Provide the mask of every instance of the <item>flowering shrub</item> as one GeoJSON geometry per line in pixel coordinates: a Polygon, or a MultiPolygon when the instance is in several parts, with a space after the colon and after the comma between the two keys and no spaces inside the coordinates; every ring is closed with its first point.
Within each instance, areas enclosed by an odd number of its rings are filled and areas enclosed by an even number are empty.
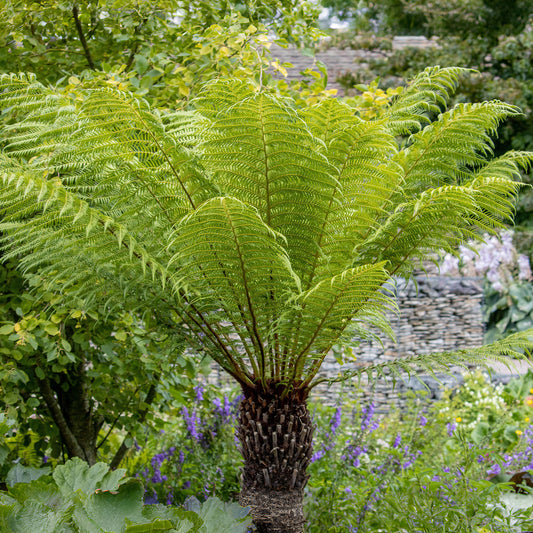
{"type": "Polygon", "coordinates": [[[177,402],[175,411],[159,434],[147,436],[144,442],[136,442],[137,454],[126,461],[126,465],[130,474],[142,479],[146,490],[144,503],[182,503],[186,498],[193,496],[203,501],[208,497],[216,495],[226,501],[234,500],[239,491],[238,480],[238,469],[241,463],[241,458],[237,448],[234,432],[235,419],[240,398],[238,395],[218,397],[213,388],[198,384],[188,397],[177,402]]]}
{"type": "Polygon", "coordinates": [[[532,373],[503,387],[489,385],[482,376],[475,374],[453,395],[448,391],[441,402],[429,404],[422,396],[414,397],[407,412],[377,417],[372,403],[362,407],[346,403],[329,410],[317,409],[318,432],[317,447],[310,470],[311,478],[307,493],[308,532],[312,533],[321,531],[361,533],[382,531],[391,532],[520,532],[533,526],[532,511],[513,511],[503,504],[501,498],[510,488],[506,483],[514,472],[533,470],[533,427],[525,415],[529,390],[525,388],[533,378],[532,373]],[[512,434],[512,438],[506,439],[503,434],[512,434]]]}
{"type": "Polygon", "coordinates": [[[448,427],[459,428],[467,435],[470,440],[478,444],[482,442],[489,444],[487,440],[490,435],[491,440],[490,444],[502,450],[509,450],[519,442],[520,438],[533,419],[533,403],[529,407],[527,394],[533,391],[533,372],[529,371],[519,379],[515,379],[505,386],[501,384],[494,385],[487,381],[486,376],[480,372],[466,375],[463,386],[457,390],[444,389],[443,400],[435,404],[438,420],[447,421],[448,427]]]}
{"type": "MultiPolygon", "coordinates": [[[[311,478],[307,491],[307,510],[310,533],[327,530],[333,532],[355,532],[364,531],[364,524],[368,513],[372,512],[379,503],[388,485],[394,477],[411,468],[420,452],[413,449],[411,436],[404,437],[401,432],[392,435],[385,430],[385,423],[376,416],[374,402],[362,406],[346,404],[342,407],[337,406],[331,418],[327,424],[328,430],[318,432],[316,451],[310,468],[311,478]]],[[[317,412],[318,427],[326,425],[323,418],[328,414],[317,412]]],[[[419,417],[418,424],[425,424],[425,417],[419,417]]]]}
{"type": "MultiPolygon", "coordinates": [[[[441,401],[429,403],[423,395],[412,395],[407,411],[399,412],[392,408],[386,415],[378,414],[372,401],[340,401],[335,407],[326,407],[319,402],[311,406],[317,426],[314,452],[309,470],[311,477],[306,493],[307,533],[326,531],[333,533],[404,532],[517,533],[533,529],[532,510],[512,511],[500,500],[509,488],[506,484],[514,473],[533,469],[533,372],[502,387],[491,385],[482,374],[467,375],[464,385],[454,391],[445,391],[441,401]]],[[[239,396],[219,396],[213,388],[198,386],[176,405],[175,421],[166,423],[164,433],[149,437],[139,445],[136,456],[128,459],[128,469],[143,481],[146,487],[145,502],[180,503],[191,495],[203,500],[211,494],[226,500],[235,500],[238,490],[237,477],[241,459],[237,449],[233,427],[239,396]]]]}
{"type": "Polygon", "coordinates": [[[513,231],[504,231],[499,238],[487,235],[483,244],[471,245],[470,247],[460,246],[458,252],[458,256],[446,255],[440,266],[440,274],[474,276],[481,276],[485,277],[484,291],[485,295],[485,305],[484,318],[487,324],[486,342],[491,342],[515,332],[524,330],[533,327],[533,286],[530,282],[532,278],[529,256],[518,253],[513,243],[513,231]]]}

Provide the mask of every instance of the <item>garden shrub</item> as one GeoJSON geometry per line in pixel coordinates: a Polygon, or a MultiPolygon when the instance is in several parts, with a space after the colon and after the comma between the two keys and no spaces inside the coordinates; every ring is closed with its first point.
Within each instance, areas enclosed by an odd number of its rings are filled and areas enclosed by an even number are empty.
{"type": "Polygon", "coordinates": [[[49,468],[31,469],[15,466],[16,474],[12,477],[8,492],[0,493],[0,531],[15,533],[51,533],[77,531],[85,533],[140,533],[157,531],[164,532],[195,533],[245,533],[252,520],[247,517],[249,510],[234,504],[225,504],[214,497],[201,504],[193,501],[189,506],[190,510],[160,505],[143,505],[144,488],[139,480],[124,477],[125,470],[110,471],[107,465],[100,462],[90,468],[82,459],[75,458],[59,466],[49,476],[49,468]]]}

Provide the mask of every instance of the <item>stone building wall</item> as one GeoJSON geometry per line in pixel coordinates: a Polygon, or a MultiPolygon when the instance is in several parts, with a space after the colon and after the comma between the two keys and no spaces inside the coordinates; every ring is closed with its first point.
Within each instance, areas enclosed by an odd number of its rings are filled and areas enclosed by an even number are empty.
{"type": "MultiPolygon", "coordinates": [[[[313,66],[316,60],[323,62],[326,66],[328,74],[328,80],[327,89],[337,89],[339,97],[344,95],[344,88],[335,80],[344,75],[368,67],[368,61],[388,58],[392,52],[386,51],[340,48],[333,47],[326,50],[317,52],[315,58],[304,55],[299,49],[293,46],[283,48],[274,44],[271,48],[272,56],[281,63],[288,62],[292,64],[294,68],[288,69],[288,81],[301,79],[300,72],[313,66]]],[[[426,48],[439,46],[436,40],[426,38],[422,36],[395,36],[392,41],[392,51],[408,48],[426,48]]]]}
{"type": "Polygon", "coordinates": [[[283,48],[274,44],[271,48],[272,56],[277,59],[280,63],[287,62],[292,64],[293,68],[288,69],[287,78],[285,78],[289,81],[301,79],[301,71],[312,67],[315,63],[315,59],[323,62],[326,66],[328,74],[328,80],[327,89],[337,89],[339,97],[344,95],[344,88],[335,80],[344,74],[354,71],[367,65],[366,61],[370,59],[375,59],[384,58],[385,56],[382,52],[374,51],[345,49],[331,48],[326,51],[316,53],[315,58],[303,55],[300,50],[294,47],[283,48]]]}

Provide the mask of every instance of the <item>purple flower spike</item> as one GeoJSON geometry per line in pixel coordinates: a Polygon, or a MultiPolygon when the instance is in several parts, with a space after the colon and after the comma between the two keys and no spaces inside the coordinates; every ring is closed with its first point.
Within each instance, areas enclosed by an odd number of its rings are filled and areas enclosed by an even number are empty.
{"type": "Polygon", "coordinates": [[[204,387],[200,384],[194,387],[194,389],[195,395],[196,393],[195,400],[197,404],[202,403],[203,399],[204,387]]]}
{"type": "Polygon", "coordinates": [[[447,430],[447,434],[450,438],[452,435],[456,428],[457,427],[455,422],[450,422],[449,424],[448,422],[446,426],[447,430]]]}

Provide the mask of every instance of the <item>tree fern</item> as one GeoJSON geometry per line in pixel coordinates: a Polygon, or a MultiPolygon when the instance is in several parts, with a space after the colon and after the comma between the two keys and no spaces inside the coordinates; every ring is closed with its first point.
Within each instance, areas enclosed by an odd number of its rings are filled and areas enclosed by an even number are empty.
{"type": "MultiPolygon", "coordinates": [[[[92,303],[139,308],[149,305],[166,310],[191,343],[211,355],[243,388],[246,398],[241,410],[239,435],[245,455],[243,503],[252,503],[260,531],[271,531],[269,524],[283,521],[283,531],[301,531],[301,493],[311,452],[312,426],[304,403],[310,389],[324,379],[316,376],[331,346],[353,336],[372,337],[376,330],[392,335],[387,314],[395,305],[388,286],[394,275],[409,275],[415,266],[439,250],[454,252],[457,245],[501,226],[513,216],[513,202],[520,185],[515,179],[533,160],[531,153],[513,152],[492,160],[492,138],[500,121],[519,112],[505,103],[461,104],[446,112],[445,108],[464,70],[432,68],[419,75],[379,120],[361,121],[348,106],[331,99],[299,112],[292,103],[242,81],[211,82],[195,101],[196,112],[161,114],[139,99],[117,90],[76,88],[70,94],[41,86],[29,75],[0,77],[0,104],[6,113],[0,169],[1,246],[7,257],[17,255],[26,271],[38,271],[44,283],[61,284],[67,292],[92,303]],[[280,509],[295,509],[299,517],[291,527],[280,509]]],[[[480,352],[472,351],[388,362],[388,372],[399,373],[411,362],[428,367],[455,363],[459,357],[478,361],[480,352]]],[[[509,340],[522,348],[529,346],[528,333],[509,340]]],[[[511,344],[492,345],[489,354],[507,353],[511,344]]],[[[378,365],[371,368],[380,377],[386,371],[378,365]]]]}

